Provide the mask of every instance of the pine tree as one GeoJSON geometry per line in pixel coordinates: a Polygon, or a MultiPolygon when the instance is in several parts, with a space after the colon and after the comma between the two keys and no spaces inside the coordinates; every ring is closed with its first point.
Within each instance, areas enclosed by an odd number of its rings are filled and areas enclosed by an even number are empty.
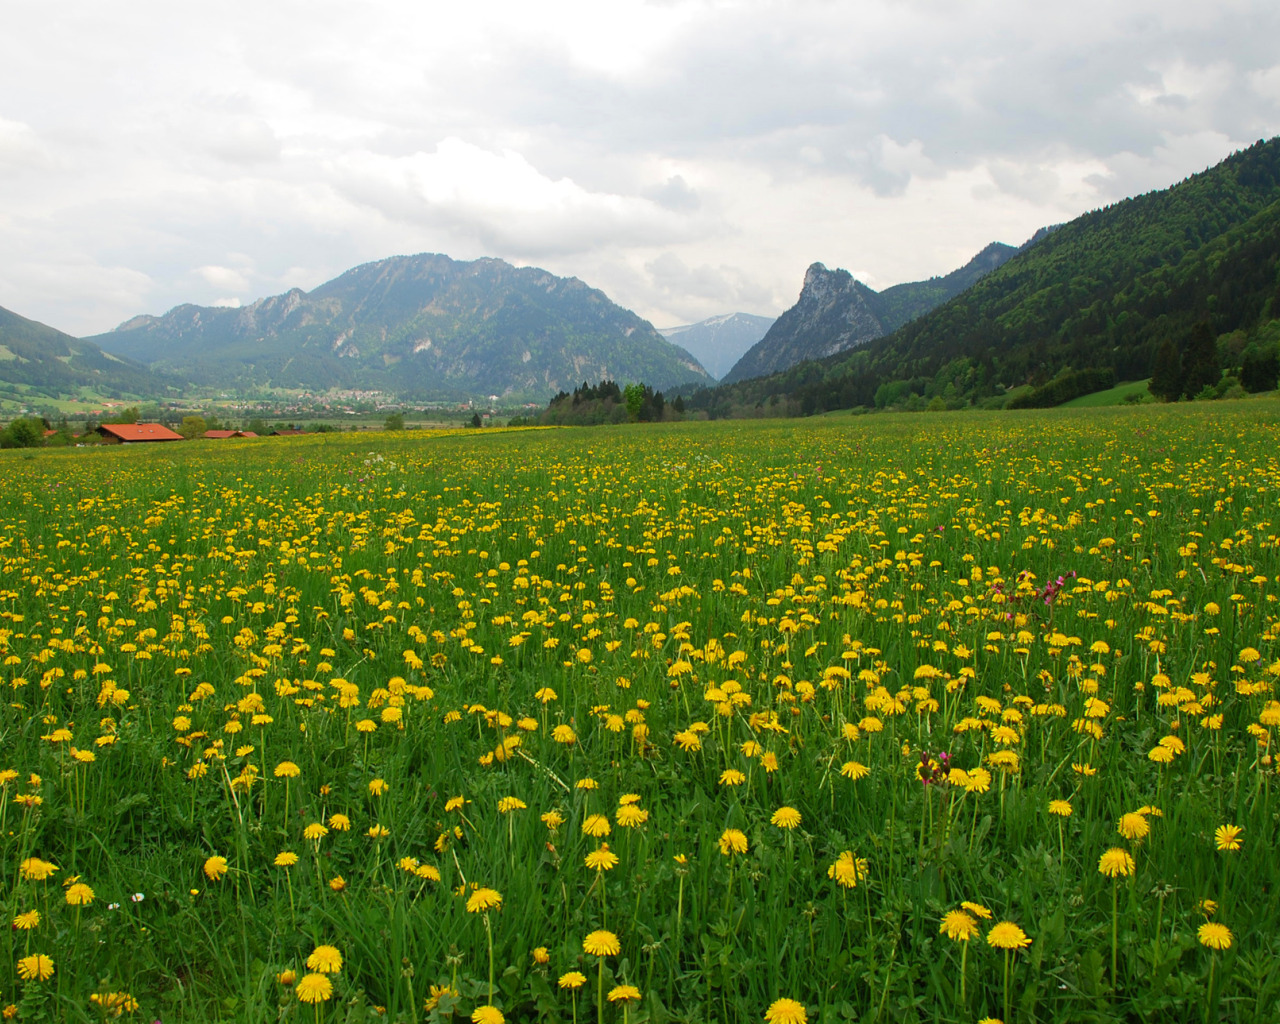
{"type": "Polygon", "coordinates": [[[1181,361],[1184,369],[1183,395],[1194,400],[1206,387],[1213,388],[1221,381],[1221,367],[1219,362],[1215,338],[1207,320],[1202,320],[1194,324],[1181,361]]]}
{"type": "Polygon", "coordinates": [[[1176,345],[1170,340],[1166,339],[1157,352],[1148,389],[1152,395],[1164,401],[1177,401],[1183,391],[1182,362],[1176,345]]]}

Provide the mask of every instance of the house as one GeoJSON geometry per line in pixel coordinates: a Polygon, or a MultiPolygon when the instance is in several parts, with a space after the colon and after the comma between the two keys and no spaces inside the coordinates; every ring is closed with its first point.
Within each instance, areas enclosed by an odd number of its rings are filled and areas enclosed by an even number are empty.
{"type": "Polygon", "coordinates": [[[224,429],[218,429],[216,430],[207,430],[202,436],[207,439],[253,438],[258,436],[255,432],[247,431],[224,429]]]}
{"type": "Polygon", "coordinates": [[[102,424],[95,431],[109,443],[129,443],[171,441],[182,441],[183,436],[157,423],[138,423],[136,424],[102,424]]]}
{"type": "Polygon", "coordinates": [[[283,429],[273,430],[269,436],[294,436],[301,435],[305,432],[301,429],[291,428],[287,428],[283,429]]]}

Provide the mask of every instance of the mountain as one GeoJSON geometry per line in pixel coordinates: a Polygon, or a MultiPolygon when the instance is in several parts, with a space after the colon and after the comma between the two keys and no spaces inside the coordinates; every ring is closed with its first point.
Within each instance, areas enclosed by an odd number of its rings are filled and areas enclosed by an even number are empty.
{"type": "Polygon", "coordinates": [[[749,348],[762,338],[775,321],[771,318],[738,312],[713,317],[695,324],[659,329],[659,333],[683,346],[716,378],[723,377],[749,348]]]}
{"type": "Polygon", "coordinates": [[[1175,367],[1207,329],[1216,342],[1220,370],[1243,373],[1250,360],[1267,359],[1280,321],[1280,137],[1258,143],[1175,185],[1097,209],[1046,233],[958,296],[885,337],[826,359],[802,364],[775,375],[698,393],[687,404],[717,416],[767,403],[803,413],[859,406],[933,405],[955,408],[999,399],[1007,387],[1085,377],[1141,380],[1151,375],[1159,351],[1171,347],[1175,367]]]}
{"type": "Polygon", "coordinates": [[[24,392],[31,391],[50,398],[73,396],[86,389],[100,395],[115,393],[139,396],[155,396],[165,393],[166,384],[144,367],[106,352],[96,344],[73,337],[46,325],[23,317],[0,307],[0,384],[16,385],[24,392]]]}
{"type": "Polygon", "coordinates": [[[756,345],[747,351],[724,378],[726,384],[781,371],[807,360],[820,359],[864,344],[885,335],[952,298],[1007,261],[1018,249],[998,242],[989,245],[963,267],[945,276],[893,286],[877,293],[842,270],[829,271],[821,262],[809,266],[797,304],[783,314],[756,345]]]}
{"type": "Polygon", "coordinates": [[[560,278],[537,268],[517,268],[495,258],[460,263],[440,254],[394,257],[359,266],[307,293],[297,288],[238,309],[181,305],[161,317],[139,316],[92,340],[107,349],[200,385],[243,387],[266,384],[322,390],[333,387],[381,390],[416,399],[455,398],[484,394],[543,400],[584,380],[642,381],[660,389],[712,379],[692,355],[667,341],[646,321],[575,278],[560,278]]]}

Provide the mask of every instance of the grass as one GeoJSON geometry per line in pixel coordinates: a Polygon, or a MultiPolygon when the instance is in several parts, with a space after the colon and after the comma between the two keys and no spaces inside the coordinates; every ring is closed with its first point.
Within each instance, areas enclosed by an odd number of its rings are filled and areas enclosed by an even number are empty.
{"type": "Polygon", "coordinates": [[[813,1020],[1271,1020],[1280,867],[1270,847],[1280,664],[1275,505],[1280,402],[1019,414],[969,413],[576,430],[423,432],[0,455],[0,657],[9,698],[1,712],[0,839],[8,929],[0,988],[19,1019],[94,1020],[120,1006],[132,1020],[202,1021],[463,1019],[491,1004],[512,1020],[758,1021],[781,998],[813,1020]]]}
{"type": "Polygon", "coordinates": [[[1148,380],[1132,382],[1123,382],[1110,389],[1081,396],[1063,404],[1063,408],[1091,408],[1104,406],[1123,405],[1129,401],[1131,396],[1136,396],[1140,399],[1149,397],[1148,380]]]}

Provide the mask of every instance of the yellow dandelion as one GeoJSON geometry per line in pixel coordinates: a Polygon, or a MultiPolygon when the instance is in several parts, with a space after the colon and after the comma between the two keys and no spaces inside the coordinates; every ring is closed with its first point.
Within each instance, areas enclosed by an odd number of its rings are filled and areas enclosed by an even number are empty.
{"type": "Polygon", "coordinates": [[[341,952],[335,947],[331,945],[318,945],[307,958],[306,965],[310,970],[320,972],[324,974],[335,973],[341,970],[343,962],[341,952]]]}
{"type": "Polygon", "coordinates": [[[583,941],[583,948],[586,953],[601,957],[618,955],[621,948],[618,938],[614,933],[606,930],[597,930],[588,934],[583,941]]]}
{"type": "Polygon", "coordinates": [[[295,990],[299,1000],[305,1003],[312,1004],[327,1001],[332,997],[333,991],[332,983],[325,973],[308,973],[298,982],[295,990]]]}
{"type": "Polygon", "coordinates": [[[55,964],[49,956],[42,954],[35,954],[18,959],[18,974],[23,981],[47,981],[55,972],[55,964]]]}
{"type": "Polygon", "coordinates": [[[619,863],[619,857],[610,850],[607,844],[602,844],[600,848],[589,853],[585,859],[585,866],[591,870],[600,871],[609,871],[619,863]]]}
{"type": "Polygon", "coordinates": [[[963,910],[953,910],[945,914],[941,922],[939,932],[954,941],[961,942],[968,942],[978,931],[978,925],[976,920],[963,910]]]}
{"type": "Polygon", "coordinates": [[[1127,839],[1133,841],[1137,841],[1146,837],[1150,832],[1150,826],[1145,816],[1137,812],[1130,812],[1121,816],[1117,824],[1117,832],[1127,839]]]}
{"type": "Polygon", "coordinates": [[[1207,921],[1200,925],[1197,934],[1198,939],[1201,944],[1216,951],[1227,950],[1232,944],[1233,938],[1230,928],[1217,922],[1207,921]]]}
{"type": "Polygon", "coordinates": [[[1019,926],[1012,922],[1002,921],[993,926],[986,937],[988,944],[996,948],[1008,950],[1022,948],[1031,944],[1031,940],[1019,926]]]}
{"type": "Polygon", "coordinates": [[[480,913],[501,907],[503,897],[499,892],[491,888],[482,887],[475,890],[468,899],[466,908],[469,913],[480,913]]]}
{"type": "Polygon", "coordinates": [[[1098,871],[1110,878],[1125,877],[1132,875],[1135,869],[1135,862],[1132,856],[1125,850],[1121,848],[1111,848],[1104,852],[1099,859],[1098,871]]]}
{"type": "Polygon", "coordinates": [[[767,1024],[807,1024],[807,1015],[804,1005],[798,1001],[790,998],[783,997],[772,1002],[766,1010],[764,1018],[767,1024]]]}
{"type": "Polygon", "coordinates": [[[746,836],[741,830],[731,828],[725,830],[719,840],[720,852],[726,856],[745,853],[748,848],[748,841],[746,836]]]}

